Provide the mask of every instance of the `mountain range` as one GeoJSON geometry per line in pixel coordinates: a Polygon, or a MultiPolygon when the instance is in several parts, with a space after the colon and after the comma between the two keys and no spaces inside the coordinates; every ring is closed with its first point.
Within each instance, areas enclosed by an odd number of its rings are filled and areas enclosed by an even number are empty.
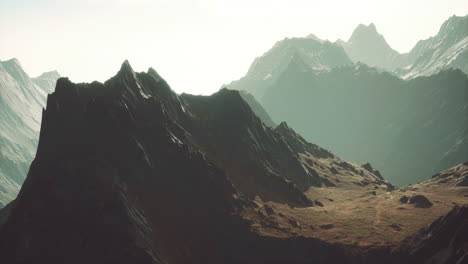
{"type": "Polygon", "coordinates": [[[373,67],[381,68],[405,79],[409,79],[421,76],[427,76],[435,74],[441,70],[453,68],[459,69],[468,74],[468,16],[461,17],[453,16],[446,21],[441,26],[438,33],[434,36],[424,40],[420,40],[408,53],[401,54],[391,48],[382,35],[378,33],[375,25],[371,23],[367,26],[361,24],[355,30],[347,42],[340,40],[336,42],[339,45],[343,46],[350,58],[355,62],[361,62],[373,67]]]}
{"type": "Polygon", "coordinates": [[[468,125],[468,85],[465,66],[468,60],[464,58],[466,51],[463,44],[467,37],[467,26],[468,16],[458,17],[453,16],[445,22],[437,35],[427,40],[420,41],[409,54],[400,54],[391,48],[377,31],[374,23],[367,26],[359,25],[353,33],[349,41],[328,42],[311,35],[303,39],[287,39],[279,42],[261,57],[255,59],[246,76],[226,86],[230,89],[239,89],[253,94],[277,124],[285,120],[307,139],[320,145],[349,160],[360,162],[369,161],[382,171],[383,175],[393,183],[399,185],[413,184],[427,179],[431,175],[455,165],[468,159],[467,131],[468,125]],[[320,68],[309,64],[311,53],[303,55],[306,48],[285,42],[299,42],[313,47],[320,56],[320,61],[335,61],[320,68]],[[294,50],[285,55],[278,46],[287,46],[294,50]],[[273,68],[258,67],[259,65],[281,65],[273,68]],[[327,52],[320,52],[323,47],[327,52]]]}
{"type": "Polygon", "coordinates": [[[268,51],[254,60],[245,76],[224,86],[232,89],[245,90],[252,94],[261,101],[267,87],[274,83],[278,77],[295,57],[300,58],[301,63],[305,63],[307,69],[311,69],[318,73],[326,71],[338,66],[344,66],[356,63],[362,63],[380,70],[389,72],[403,79],[409,79],[421,76],[427,76],[435,74],[442,70],[453,68],[459,69],[468,75],[468,15],[463,17],[453,16],[445,21],[436,35],[425,40],[420,40],[410,52],[401,54],[390,47],[383,36],[377,30],[376,26],[372,23],[367,26],[362,24],[358,25],[348,41],[338,40],[333,43],[327,40],[323,40],[312,34],[304,38],[287,38],[278,42],[268,51]]]}
{"type": "Polygon", "coordinates": [[[435,175],[430,181],[398,190],[391,184],[369,163],[359,164],[346,161],[317,145],[308,142],[284,122],[270,126],[264,124],[238,91],[223,89],[210,96],[177,95],[153,68],[137,74],[126,60],[116,75],[104,83],[97,82],[76,84],[65,78],[58,79],[55,91],[47,97],[47,106],[43,112],[38,149],[18,198],[0,210],[0,259],[6,263],[316,263],[419,263],[435,260],[448,264],[463,260],[467,247],[464,239],[468,231],[466,206],[468,167],[466,163],[435,175]]]}
{"type": "Polygon", "coordinates": [[[2,129],[0,131],[0,207],[2,207],[15,198],[28,172],[29,166],[35,155],[38,141],[41,121],[42,108],[45,106],[47,95],[54,90],[56,80],[61,76],[55,71],[51,72],[47,72],[35,78],[31,78],[26,74],[18,60],[13,59],[0,62],[0,126],[2,129]]]}
{"type": "Polygon", "coordinates": [[[246,75],[239,80],[233,82],[228,85],[229,89],[244,90],[250,93],[261,100],[266,90],[271,84],[275,83],[279,75],[287,68],[289,64],[298,61],[304,64],[304,68],[310,68],[319,71],[326,70],[343,65],[351,65],[352,62],[345,52],[343,48],[333,43],[312,38],[295,38],[289,39],[287,38],[278,42],[268,51],[260,57],[256,58],[250,67],[246,75]]]}

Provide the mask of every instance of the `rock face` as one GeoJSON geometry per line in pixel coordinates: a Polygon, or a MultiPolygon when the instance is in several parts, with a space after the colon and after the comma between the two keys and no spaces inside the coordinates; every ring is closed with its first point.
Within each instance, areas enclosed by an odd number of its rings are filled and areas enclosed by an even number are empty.
{"type": "Polygon", "coordinates": [[[260,101],[269,85],[275,83],[277,78],[282,75],[285,69],[291,64],[295,64],[303,70],[325,71],[338,66],[353,64],[341,46],[328,41],[324,41],[314,38],[295,38],[289,39],[287,38],[276,43],[271,49],[261,56],[256,58],[250,67],[247,74],[242,78],[227,85],[228,89],[244,90],[250,93],[260,101]]]}
{"type": "Polygon", "coordinates": [[[427,76],[435,74],[444,69],[454,68],[459,69],[468,74],[468,15],[461,17],[453,16],[443,23],[439,31],[436,35],[425,40],[419,41],[411,51],[406,56],[409,62],[407,67],[395,72],[404,78],[414,78],[418,76],[427,76]]]}
{"type": "Polygon", "coordinates": [[[468,206],[461,207],[455,207],[446,215],[433,222],[430,226],[422,230],[413,236],[406,239],[405,242],[412,245],[414,248],[410,253],[410,257],[416,264],[424,255],[427,263],[439,263],[443,264],[456,263],[465,263],[468,250],[467,238],[468,236],[468,206]]]}
{"type": "Polygon", "coordinates": [[[468,161],[463,163],[456,166],[436,174],[432,177],[431,182],[435,182],[444,184],[448,184],[453,186],[464,187],[468,186],[468,161]]]}
{"type": "Polygon", "coordinates": [[[373,67],[377,67],[391,71],[406,66],[407,62],[406,58],[390,47],[383,36],[377,32],[376,26],[372,23],[367,26],[362,24],[361,24],[356,28],[347,42],[341,41],[336,42],[344,47],[345,51],[354,62],[361,62],[373,67]]]}
{"type": "MultiPolygon", "coordinates": [[[[64,78],[59,79],[54,93],[49,95],[43,116],[38,149],[27,178],[16,200],[0,211],[0,254],[2,262],[11,263],[276,263],[410,263],[409,247],[395,255],[386,248],[367,249],[328,243],[315,238],[262,236],[253,231],[249,223],[240,213],[255,213],[258,199],[286,204],[291,208],[312,206],[312,201],[302,192],[310,186],[326,186],[327,181],[333,180],[334,174],[325,175],[316,171],[331,170],[330,164],[337,167],[337,172],[378,184],[389,184],[363,166],[345,162],[324,149],[307,142],[284,123],[273,129],[264,125],[238,93],[224,89],[211,96],[176,95],[152,68],[146,73],[135,73],[126,61],[117,75],[104,83],[75,84],[64,78]]],[[[289,225],[299,232],[303,228],[296,219],[288,217],[289,225]]],[[[277,215],[272,207],[265,207],[266,215],[277,215]]],[[[423,253],[416,255],[418,261],[425,260],[428,255],[423,253]]],[[[319,227],[334,230],[332,224],[319,227]]]]}
{"type": "Polygon", "coordinates": [[[56,80],[60,77],[57,72],[46,73],[36,78],[30,78],[23,70],[18,60],[12,58],[11,60],[0,62],[0,163],[0,208],[15,198],[26,176],[29,166],[35,155],[39,133],[41,117],[41,110],[45,105],[46,95],[54,89],[56,80]]]}

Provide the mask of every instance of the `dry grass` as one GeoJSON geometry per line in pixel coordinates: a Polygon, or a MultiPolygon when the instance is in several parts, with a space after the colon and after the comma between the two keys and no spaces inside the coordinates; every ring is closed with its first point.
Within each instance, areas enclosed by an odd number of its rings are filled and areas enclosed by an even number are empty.
{"type": "Polygon", "coordinates": [[[337,242],[347,244],[354,244],[366,247],[385,245],[398,245],[401,240],[433,222],[437,218],[446,214],[455,205],[468,205],[468,187],[456,187],[438,184],[432,181],[410,187],[403,190],[386,191],[385,186],[370,185],[366,186],[360,186],[345,183],[353,181],[354,175],[350,175],[348,180],[345,175],[338,175],[341,179],[338,187],[311,187],[306,193],[311,199],[319,201],[325,206],[321,207],[317,206],[305,208],[293,208],[283,204],[262,201],[257,199],[258,208],[254,210],[247,210],[243,212],[243,217],[252,221],[252,229],[263,235],[281,237],[301,236],[318,238],[330,242],[337,242]],[[404,195],[411,196],[419,194],[426,196],[434,205],[429,208],[417,208],[413,205],[403,204],[398,200],[404,195]],[[273,208],[274,213],[269,215],[265,209],[265,205],[273,208]]]}

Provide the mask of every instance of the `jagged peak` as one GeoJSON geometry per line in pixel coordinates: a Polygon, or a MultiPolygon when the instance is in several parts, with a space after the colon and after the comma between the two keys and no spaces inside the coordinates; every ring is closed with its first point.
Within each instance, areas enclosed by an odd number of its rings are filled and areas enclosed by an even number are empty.
{"type": "MultiPolygon", "coordinates": [[[[468,15],[464,16],[459,16],[453,15],[444,22],[441,26],[439,30],[438,34],[448,33],[454,30],[454,28],[460,28],[464,29],[465,33],[468,32],[468,29],[466,28],[466,24],[468,24],[468,15]]],[[[459,34],[463,32],[461,32],[455,31],[457,32],[453,32],[459,34]]]]}
{"type": "Polygon", "coordinates": [[[291,128],[290,128],[286,121],[281,122],[279,125],[278,124],[275,128],[276,131],[281,131],[285,132],[289,134],[291,134],[291,133],[295,135],[298,134],[291,128]]]}
{"type": "Polygon", "coordinates": [[[369,25],[359,24],[353,32],[349,40],[350,42],[355,39],[361,36],[362,35],[370,35],[381,36],[378,32],[374,23],[370,23],[369,25]]]}
{"type": "Polygon", "coordinates": [[[0,65],[2,65],[7,68],[11,68],[10,69],[13,67],[14,68],[21,69],[19,70],[23,71],[22,65],[21,64],[17,58],[11,58],[11,59],[4,61],[0,61],[0,65]]]}
{"type": "Polygon", "coordinates": [[[374,23],[371,23],[367,25],[363,24],[359,24],[356,29],[357,30],[365,30],[373,32],[377,32],[377,31],[376,27],[374,23]]]}
{"type": "Polygon", "coordinates": [[[211,95],[214,96],[228,96],[238,98],[239,100],[243,100],[241,96],[239,91],[237,90],[233,90],[225,88],[227,87],[222,87],[221,89],[211,95]]]}
{"type": "Polygon", "coordinates": [[[163,80],[162,78],[157,72],[154,68],[150,67],[147,72],[147,74],[155,78],[158,83],[159,81],[163,80]]]}
{"type": "Polygon", "coordinates": [[[21,65],[18,59],[16,58],[11,58],[11,59],[3,61],[0,61],[0,64],[12,64],[21,65]]]}
{"type": "Polygon", "coordinates": [[[128,60],[125,60],[122,64],[120,69],[117,75],[123,75],[130,74],[134,75],[134,73],[133,69],[130,64],[128,60]]]}
{"type": "Polygon", "coordinates": [[[289,127],[286,121],[284,121],[280,123],[277,127],[278,128],[284,128],[289,129],[289,127]]]}
{"type": "Polygon", "coordinates": [[[314,34],[310,33],[312,34],[307,35],[306,38],[308,39],[312,39],[317,41],[321,43],[322,43],[326,40],[323,40],[318,37],[314,34]]]}
{"type": "Polygon", "coordinates": [[[59,79],[61,76],[58,72],[59,71],[55,70],[51,71],[45,72],[40,75],[34,78],[37,79],[51,79],[56,80],[54,79],[59,79]]]}
{"type": "Polygon", "coordinates": [[[71,88],[76,86],[75,85],[74,83],[70,81],[68,77],[61,77],[56,81],[55,91],[54,93],[60,96],[65,94],[69,94],[71,90],[75,90],[71,88]]]}
{"type": "Polygon", "coordinates": [[[0,61],[0,65],[11,75],[17,76],[14,78],[20,78],[24,81],[28,82],[28,79],[30,79],[29,75],[25,72],[21,64],[17,58],[11,58],[11,59],[4,61],[0,61]]]}

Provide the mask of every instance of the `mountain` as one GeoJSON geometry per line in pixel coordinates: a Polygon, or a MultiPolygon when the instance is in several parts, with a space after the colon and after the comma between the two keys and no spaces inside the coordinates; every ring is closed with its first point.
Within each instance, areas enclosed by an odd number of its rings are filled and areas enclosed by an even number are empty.
{"type": "Polygon", "coordinates": [[[382,35],[378,33],[374,24],[372,23],[367,26],[361,24],[356,28],[347,42],[338,39],[337,44],[341,45],[353,62],[361,62],[373,67],[381,68],[401,77],[405,79],[409,79],[421,76],[427,76],[435,74],[442,70],[452,68],[459,69],[468,74],[468,15],[463,17],[453,16],[443,23],[439,31],[436,35],[425,40],[420,40],[409,53],[401,54],[391,48],[382,35]]]}
{"type": "Polygon", "coordinates": [[[374,24],[372,23],[367,26],[362,24],[361,24],[354,30],[349,40],[346,42],[339,40],[336,42],[341,45],[342,45],[349,57],[350,57],[354,63],[361,62],[373,67],[378,67],[390,71],[407,66],[406,58],[390,47],[383,35],[379,34],[374,24]]]}
{"type": "Polygon", "coordinates": [[[48,94],[53,92],[55,88],[56,82],[61,76],[60,75],[57,71],[49,71],[51,72],[46,72],[35,78],[31,78],[34,83],[48,94]]]}
{"type": "Polygon", "coordinates": [[[443,69],[454,68],[459,69],[468,74],[468,15],[463,17],[453,16],[443,23],[439,31],[436,35],[425,40],[419,41],[411,51],[407,54],[410,64],[404,69],[396,72],[405,79],[420,76],[428,76],[436,73],[443,69]]]}
{"type": "Polygon", "coordinates": [[[399,185],[410,184],[427,179],[428,176],[462,162],[468,159],[468,114],[467,110],[468,80],[466,75],[458,70],[449,70],[430,77],[421,77],[406,81],[387,73],[361,64],[336,68],[319,74],[313,71],[303,71],[295,64],[288,66],[274,84],[269,85],[261,103],[276,122],[285,120],[304,137],[329,149],[346,159],[358,162],[369,161],[382,171],[383,175],[393,183],[399,185]]]}
{"type": "MultiPolygon", "coordinates": [[[[399,241],[449,212],[448,223],[459,223],[465,208],[449,214],[453,202],[463,203],[468,192],[467,187],[459,186],[457,192],[451,192],[443,185],[440,193],[422,189],[395,190],[370,164],[356,164],[344,161],[323,148],[308,142],[285,123],[270,128],[260,120],[237,91],[223,89],[210,96],[176,95],[154,69],[135,74],[128,62],[124,62],[118,74],[104,83],[99,82],[75,84],[64,78],[59,79],[54,93],[50,94],[43,115],[38,150],[26,180],[16,200],[0,211],[0,257],[4,263],[302,263],[407,263],[421,262],[431,257],[425,242],[411,236],[403,246],[399,241]],[[431,208],[419,208],[411,204],[400,204],[400,195],[426,195],[435,205],[431,208]],[[422,253],[418,255],[412,254],[416,244],[422,253]]],[[[451,258],[458,260],[459,255],[448,253],[451,258]]],[[[439,220],[442,229],[448,226],[439,220]]],[[[449,229],[447,236],[455,236],[449,229]]]]}
{"type": "Polygon", "coordinates": [[[241,96],[250,107],[255,114],[256,115],[260,118],[265,125],[272,127],[276,127],[276,125],[269,115],[260,103],[256,100],[254,96],[249,93],[245,91],[239,91],[240,96],[241,96]]]}
{"type": "Polygon", "coordinates": [[[46,73],[36,78],[30,78],[23,70],[18,60],[13,59],[0,62],[0,125],[1,129],[0,134],[0,207],[2,207],[15,198],[25,178],[31,162],[35,154],[39,135],[41,116],[41,110],[45,105],[47,93],[53,91],[55,83],[59,76],[57,72],[50,73],[46,73]]]}
{"type": "Polygon", "coordinates": [[[244,90],[250,93],[255,97],[261,99],[269,85],[275,82],[276,80],[287,67],[291,63],[295,63],[295,61],[301,61],[305,70],[312,69],[316,71],[325,71],[338,66],[352,64],[342,47],[328,41],[323,41],[316,38],[308,38],[287,38],[278,42],[268,51],[260,57],[256,58],[250,67],[246,75],[239,80],[232,82],[225,87],[231,89],[240,90],[244,90]]]}
{"type": "Polygon", "coordinates": [[[468,16],[460,17],[453,16],[444,23],[436,36],[420,41],[409,53],[401,54],[391,48],[373,24],[357,26],[347,43],[340,40],[333,44],[312,34],[305,38],[287,39],[279,42],[262,56],[256,59],[244,77],[231,83],[228,88],[250,92],[272,117],[275,124],[286,120],[307,139],[324,146],[346,159],[358,162],[371,161],[391,181],[399,185],[409,184],[424,180],[430,175],[455,165],[468,158],[466,140],[467,131],[466,106],[466,76],[461,72],[450,69],[455,68],[468,73],[466,53],[468,16]],[[325,54],[338,58],[334,63],[321,64],[325,54]],[[324,52],[332,47],[335,52],[324,52]],[[416,78],[431,75],[435,76],[423,78],[416,78]]]}

